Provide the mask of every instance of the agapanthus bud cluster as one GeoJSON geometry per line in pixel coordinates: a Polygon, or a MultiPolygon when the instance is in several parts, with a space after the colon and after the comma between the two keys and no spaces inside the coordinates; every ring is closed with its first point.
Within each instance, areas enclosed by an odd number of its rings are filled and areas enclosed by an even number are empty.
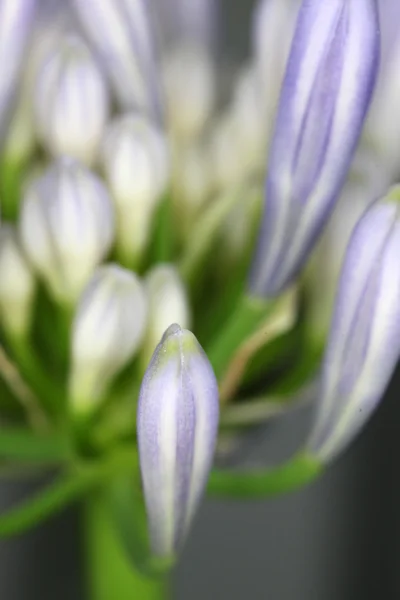
{"type": "MultiPolygon", "coordinates": [[[[148,571],[177,558],[209,480],[211,488],[248,495],[286,491],[315,475],[348,446],[383,397],[400,353],[400,232],[398,188],[389,189],[400,162],[400,144],[388,123],[393,116],[397,47],[363,133],[379,74],[380,44],[377,0],[260,0],[253,15],[251,55],[245,65],[229,67],[218,58],[217,3],[210,0],[74,0],[60,8],[66,19],[42,14],[39,28],[33,22],[35,0],[0,1],[0,63],[7,66],[0,78],[0,203],[4,217],[0,227],[0,384],[7,388],[5,423],[25,428],[19,438],[25,440],[27,425],[41,428],[38,454],[55,438],[69,468],[67,484],[50,498],[62,499],[86,491],[103,494],[111,520],[125,503],[122,537],[132,558],[148,571]],[[212,470],[215,452],[238,447],[243,432],[252,435],[250,425],[294,409],[314,381],[319,383],[315,423],[301,455],[275,473],[212,470]],[[144,545],[132,522],[146,510],[148,539],[144,545]],[[139,497],[139,507],[125,507],[129,493],[139,497]],[[326,313],[334,311],[330,329],[326,313]],[[379,113],[388,108],[387,123],[379,113]]],[[[24,448],[36,443],[36,430],[24,448]]]]}

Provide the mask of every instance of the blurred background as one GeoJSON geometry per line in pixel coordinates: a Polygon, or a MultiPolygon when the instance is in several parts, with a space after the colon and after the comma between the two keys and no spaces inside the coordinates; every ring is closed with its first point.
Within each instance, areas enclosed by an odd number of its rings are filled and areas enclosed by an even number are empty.
{"type": "MultiPolygon", "coordinates": [[[[400,477],[397,459],[400,452],[400,412],[399,397],[400,375],[398,371],[378,412],[348,452],[316,483],[300,492],[267,502],[238,503],[207,500],[199,513],[173,581],[175,598],[182,600],[225,598],[233,600],[270,598],[274,600],[349,600],[382,598],[392,600],[400,598],[400,477]]],[[[82,550],[80,546],[80,516],[77,509],[72,509],[21,538],[0,543],[0,598],[8,600],[84,600],[82,550]]],[[[244,57],[247,51],[250,13],[253,3],[246,0],[224,0],[221,46],[236,57],[244,57]]],[[[0,504],[3,509],[33,489],[17,481],[0,483],[0,504]]],[[[281,444],[291,444],[303,431],[305,423],[296,420],[270,433],[272,438],[279,438],[281,444]]],[[[270,447],[260,444],[256,451],[259,458],[269,455],[270,447]]],[[[44,482],[35,482],[34,487],[44,482]]]]}

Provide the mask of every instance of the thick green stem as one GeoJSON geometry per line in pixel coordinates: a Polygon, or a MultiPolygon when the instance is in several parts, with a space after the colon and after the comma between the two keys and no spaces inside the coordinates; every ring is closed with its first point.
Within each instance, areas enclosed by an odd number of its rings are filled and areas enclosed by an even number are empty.
{"type": "Polygon", "coordinates": [[[135,598],[142,600],[160,600],[168,597],[168,587],[165,580],[146,578],[135,569],[125,553],[116,532],[105,496],[101,492],[97,491],[88,498],[85,508],[85,525],[89,594],[90,600],[131,600],[135,598]]]}

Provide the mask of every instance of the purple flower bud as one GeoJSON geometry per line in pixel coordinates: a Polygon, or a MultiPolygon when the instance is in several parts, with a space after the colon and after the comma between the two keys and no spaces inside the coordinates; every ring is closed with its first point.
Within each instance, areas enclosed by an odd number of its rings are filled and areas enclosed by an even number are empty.
{"type": "Polygon", "coordinates": [[[137,429],[141,471],[150,532],[151,548],[155,556],[172,557],[181,547],[203,492],[212,463],[217,436],[219,413],[218,386],[211,365],[194,335],[175,324],[168,328],[156,349],[144,377],[139,397],[137,429]]]}
{"type": "Polygon", "coordinates": [[[300,10],[280,99],[269,159],[265,206],[259,239],[251,276],[250,287],[254,294],[265,296],[277,295],[288,285],[303,265],[317,237],[329,216],[345,179],[359,137],[374,88],[379,60],[379,27],[376,0],[333,0],[325,3],[320,0],[304,0],[300,10]]]}
{"type": "Polygon", "coordinates": [[[18,79],[21,69],[29,34],[33,23],[33,19],[36,6],[36,0],[3,0],[0,4],[0,62],[3,66],[0,81],[0,139],[2,140],[9,122],[9,112],[12,108],[13,99],[16,91],[18,79]]]}
{"type": "Polygon", "coordinates": [[[114,88],[115,93],[122,107],[126,109],[141,109],[151,116],[159,119],[161,111],[160,100],[160,90],[157,76],[152,36],[146,0],[100,0],[73,0],[74,7],[83,28],[98,54],[114,88]]]}
{"type": "Polygon", "coordinates": [[[398,260],[400,253],[400,186],[392,189],[384,200],[374,204],[364,215],[356,227],[349,243],[340,279],[326,355],[323,364],[320,395],[316,422],[309,441],[309,449],[323,461],[330,461],[349,444],[364,424],[378,404],[391,377],[400,353],[400,272],[398,260]]]}

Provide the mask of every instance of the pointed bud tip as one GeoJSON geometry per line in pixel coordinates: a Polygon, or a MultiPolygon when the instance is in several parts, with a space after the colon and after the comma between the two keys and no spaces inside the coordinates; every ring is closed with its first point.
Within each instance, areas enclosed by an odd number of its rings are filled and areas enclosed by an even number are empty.
{"type": "Polygon", "coordinates": [[[161,343],[165,342],[169,337],[181,334],[182,332],[182,328],[177,324],[175,323],[171,325],[167,328],[161,339],[161,343]]]}

